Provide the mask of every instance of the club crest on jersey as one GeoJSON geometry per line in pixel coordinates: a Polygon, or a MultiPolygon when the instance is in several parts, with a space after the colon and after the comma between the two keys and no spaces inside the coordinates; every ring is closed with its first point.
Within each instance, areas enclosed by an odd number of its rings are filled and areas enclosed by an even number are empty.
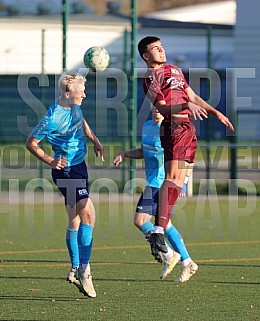
{"type": "Polygon", "coordinates": [[[177,69],[173,68],[171,68],[171,72],[172,74],[176,74],[179,75],[180,73],[177,69]]]}

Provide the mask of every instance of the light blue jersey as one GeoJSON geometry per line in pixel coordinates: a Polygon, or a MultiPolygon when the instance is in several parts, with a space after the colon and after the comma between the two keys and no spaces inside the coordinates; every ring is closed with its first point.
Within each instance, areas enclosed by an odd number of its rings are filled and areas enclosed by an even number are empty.
{"type": "Polygon", "coordinates": [[[52,146],[54,153],[54,158],[65,157],[67,160],[67,166],[73,166],[79,164],[84,161],[84,158],[87,151],[86,142],[86,137],[82,126],[83,118],[82,110],[79,106],[75,105],[71,108],[66,109],[59,105],[57,99],[49,108],[36,127],[32,131],[31,135],[40,141],[46,137],[52,146]]]}
{"type": "Polygon", "coordinates": [[[142,131],[142,145],[145,164],[145,168],[147,184],[149,186],[160,188],[163,182],[165,177],[164,162],[164,154],[160,139],[160,125],[155,123],[151,120],[145,122],[142,131]]]}

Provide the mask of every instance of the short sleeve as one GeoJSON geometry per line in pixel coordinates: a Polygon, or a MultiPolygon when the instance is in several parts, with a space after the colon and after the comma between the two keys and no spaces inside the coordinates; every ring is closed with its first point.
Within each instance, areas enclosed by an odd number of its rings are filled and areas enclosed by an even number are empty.
{"type": "Polygon", "coordinates": [[[161,86],[160,82],[157,78],[157,77],[150,76],[144,80],[144,90],[147,95],[147,97],[152,104],[154,105],[159,101],[165,100],[165,97],[162,91],[161,90],[161,86]]]}
{"type": "Polygon", "coordinates": [[[41,119],[34,129],[32,131],[31,136],[35,137],[36,139],[41,140],[45,138],[48,134],[49,132],[50,116],[48,112],[41,118],[41,119]]]}

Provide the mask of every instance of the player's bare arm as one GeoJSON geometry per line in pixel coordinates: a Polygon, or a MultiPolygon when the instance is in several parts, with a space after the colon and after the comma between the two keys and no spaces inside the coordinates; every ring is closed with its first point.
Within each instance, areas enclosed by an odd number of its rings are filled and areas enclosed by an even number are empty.
{"type": "Polygon", "coordinates": [[[94,151],[96,156],[98,156],[98,153],[100,153],[101,160],[104,161],[104,150],[103,146],[99,140],[95,135],[93,132],[85,119],[83,119],[83,129],[86,136],[93,143],[94,147],[94,151]]]}
{"type": "Polygon", "coordinates": [[[172,105],[167,105],[165,101],[163,100],[156,103],[155,106],[162,116],[163,114],[164,118],[166,116],[171,116],[172,114],[176,114],[181,112],[183,110],[188,108],[188,104],[172,105]]]}
{"type": "Polygon", "coordinates": [[[131,150],[119,152],[119,153],[115,155],[113,162],[113,163],[115,166],[119,166],[122,162],[124,158],[141,159],[143,158],[143,150],[142,148],[138,148],[138,149],[131,150]]]}
{"type": "Polygon", "coordinates": [[[192,114],[192,118],[196,120],[198,119],[203,120],[203,117],[207,118],[207,112],[205,109],[198,105],[194,103],[190,102],[184,104],[176,105],[167,105],[165,101],[158,101],[155,106],[158,110],[163,116],[167,116],[171,117],[172,115],[177,114],[184,110],[184,109],[188,109],[190,110],[192,114]]]}
{"type": "Polygon", "coordinates": [[[55,169],[59,169],[59,170],[65,167],[67,163],[67,159],[62,157],[62,158],[55,159],[49,155],[45,153],[45,151],[39,146],[40,140],[38,140],[32,136],[29,136],[26,142],[26,148],[36,157],[43,162],[47,164],[52,168],[55,169]]]}
{"type": "Polygon", "coordinates": [[[224,124],[226,126],[232,131],[234,131],[234,128],[232,124],[226,116],[224,115],[219,111],[210,105],[200,97],[189,87],[185,89],[187,93],[190,101],[189,106],[189,108],[193,114],[194,109],[198,111],[198,118],[201,114],[205,117],[205,112],[201,113],[203,110],[216,116],[220,122],[224,124]],[[200,111],[199,108],[195,106],[200,106],[200,111]]]}

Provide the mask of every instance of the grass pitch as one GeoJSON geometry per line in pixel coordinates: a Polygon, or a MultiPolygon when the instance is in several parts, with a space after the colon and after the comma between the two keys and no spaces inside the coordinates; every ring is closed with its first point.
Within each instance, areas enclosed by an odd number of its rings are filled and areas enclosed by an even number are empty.
{"type": "Polygon", "coordinates": [[[110,202],[106,196],[94,204],[97,211],[97,220],[94,232],[94,246],[91,264],[94,284],[97,292],[97,298],[93,299],[83,296],[74,285],[68,284],[65,280],[69,267],[68,257],[65,242],[66,215],[62,204],[10,205],[1,205],[0,248],[0,320],[29,320],[33,321],[84,320],[127,320],[148,321],[152,320],[177,321],[259,321],[259,305],[260,263],[259,248],[260,198],[212,198],[200,197],[186,200],[180,200],[176,206],[173,223],[178,227],[183,236],[191,256],[199,265],[199,272],[185,284],[175,284],[173,281],[179,273],[179,264],[163,282],[159,278],[162,266],[154,261],[150,254],[149,247],[141,234],[132,224],[136,199],[131,202],[110,202]]]}

